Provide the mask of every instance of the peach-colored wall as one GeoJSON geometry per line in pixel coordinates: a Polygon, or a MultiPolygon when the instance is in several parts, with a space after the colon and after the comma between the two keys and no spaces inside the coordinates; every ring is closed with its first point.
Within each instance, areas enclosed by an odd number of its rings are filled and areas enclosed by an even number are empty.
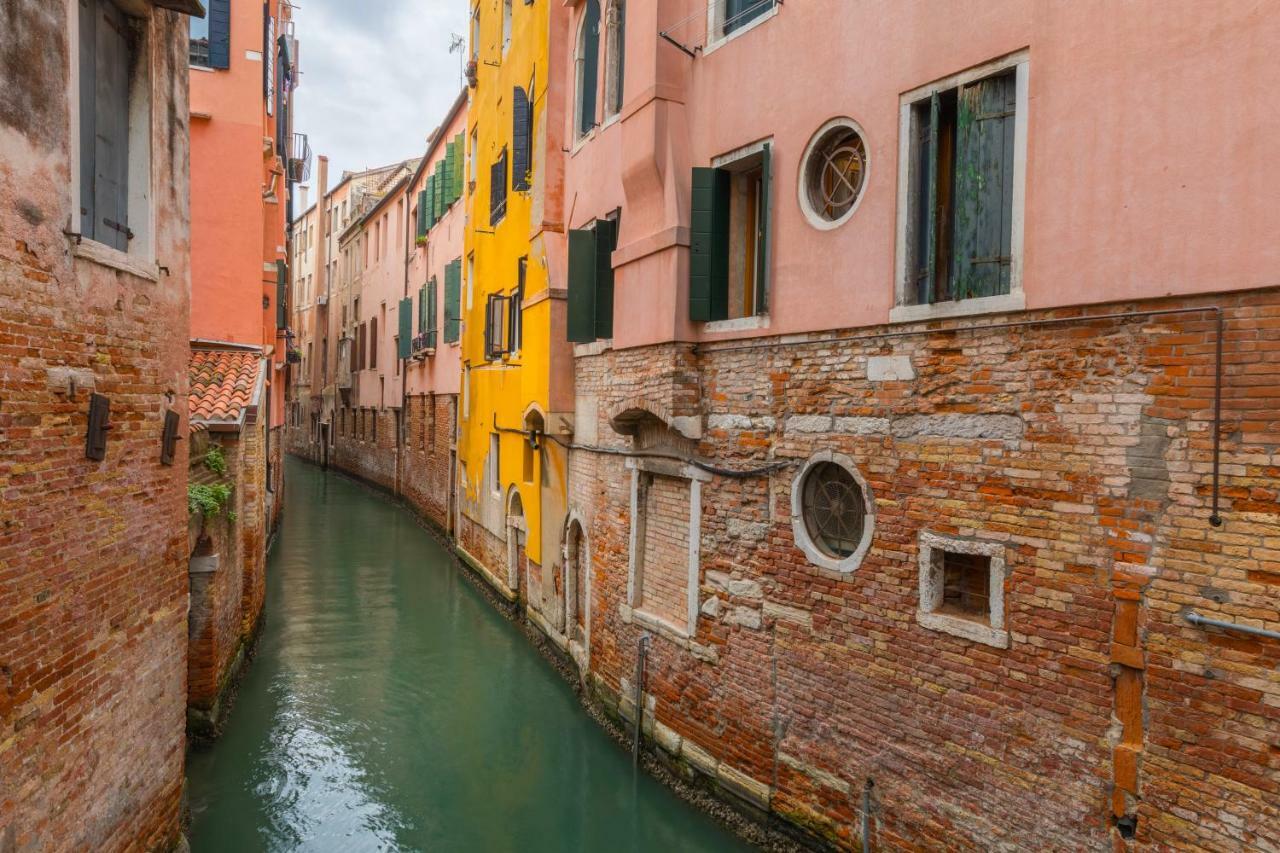
{"type": "MultiPolygon", "coordinates": [[[[433,138],[414,182],[407,190],[408,205],[409,251],[408,287],[413,299],[413,332],[417,335],[417,313],[420,288],[434,275],[437,283],[436,292],[437,346],[433,355],[418,361],[407,361],[407,390],[410,395],[430,393],[443,394],[457,394],[460,386],[460,343],[446,343],[444,339],[444,316],[445,266],[454,260],[462,258],[464,241],[464,203],[454,203],[429,231],[429,238],[425,246],[415,246],[416,219],[413,215],[418,196],[438,162],[444,159],[447,142],[467,130],[467,112],[464,101],[446,121],[433,138]]],[[[464,185],[466,180],[466,164],[464,160],[464,185]]],[[[465,291],[459,298],[465,302],[465,291]]]]}
{"type": "Polygon", "coordinates": [[[398,309],[405,290],[405,260],[408,249],[412,244],[412,235],[406,240],[404,215],[407,181],[403,181],[391,189],[384,198],[365,218],[363,225],[364,238],[368,241],[367,262],[351,295],[360,297],[360,314],[354,321],[366,324],[377,319],[377,339],[369,341],[377,347],[376,368],[373,364],[372,351],[366,363],[366,369],[359,374],[358,391],[353,405],[364,407],[400,407],[402,374],[396,369],[396,350],[395,337],[398,332],[398,309]]]}
{"type": "MultiPolygon", "coordinates": [[[[273,365],[284,362],[284,342],[276,330],[276,259],[285,259],[287,189],[284,185],[282,151],[263,157],[264,139],[275,137],[275,115],[267,116],[267,101],[263,91],[264,7],[260,2],[232,2],[229,69],[192,68],[190,75],[192,312],[191,337],[274,347],[273,365]],[[264,188],[273,186],[275,192],[264,198],[264,188]]],[[[284,373],[272,369],[270,377],[272,426],[284,424],[284,373]]],[[[289,20],[289,7],[278,0],[271,0],[268,9],[279,19],[289,20]]]]}
{"type": "MultiPolygon", "coordinates": [[[[572,228],[622,206],[615,300],[615,347],[665,340],[786,333],[885,323],[894,304],[900,95],[930,82],[1021,50],[1029,51],[1023,283],[1027,308],[1274,285],[1280,260],[1280,208],[1266,189],[1279,189],[1272,151],[1280,117],[1269,101],[1280,84],[1280,64],[1272,56],[1280,38],[1280,16],[1254,1],[1230,0],[1206,8],[1195,2],[1094,2],[809,0],[781,5],[776,15],[692,60],[656,35],[692,15],[673,35],[692,44],[704,41],[706,3],[699,0],[628,0],[625,93],[621,122],[599,129],[568,156],[565,198],[572,228]],[[774,154],[772,263],[768,328],[712,335],[686,319],[689,170],[744,145],[772,137],[774,154]],[[849,116],[864,129],[870,164],[861,204],[849,221],[829,232],[809,225],[796,200],[799,162],[808,140],[826,120],[849,116]]],[[[571,10],[574,38],[585,6],[571,10]]],[[[566,91],[566,128],[574,94],[566,91]]]]}

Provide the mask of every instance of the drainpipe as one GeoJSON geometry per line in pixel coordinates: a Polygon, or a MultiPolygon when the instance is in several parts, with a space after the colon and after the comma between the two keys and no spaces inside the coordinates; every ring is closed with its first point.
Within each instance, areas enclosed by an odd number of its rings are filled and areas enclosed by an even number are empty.
{"type": "Polygon", "coordinates": [[[1280,632],[1232,622],[1205,617],[1194,611],[1189,611],[1184,616],[1185,620],[1192,625],[1200,627],[1212,627],[1272,639],[1280,639],[1280,632]]]}
{"type": "Polygon", "coordinates": [[[869,776],[865,781],[862,798],[861,831],[861,845],[862,853],[868,853],[871,849],[871,828],[870,821],[871,795],[874,784],[873,780],[869,776]]]}
{"type": "MultiPolygon", "coordinates": [[[[397,443],[396,490],[398,495],[402,493],[401,484],[403,456],[407,446],[406,438],[408,423],[408,369],[411,359],[403,359],[400,373],[401,385],[401,413],[397,443]]],[[[410,203],[412,197],[413,179],[416,172],[411,174],[405,189],[404,222],[405,251],[402,256],[403,276],[403,286],[402,299],[409,297],[409,270],[411,251],[416,251],[416,237],[410,237],[413,220],[410,203]]]]}
{"type": "Polygon", "coordinates": [[[632,747],[633,767],[637,765],[641,739],[643,711],[644,685],[647,655],[650,642],[650,635],[646,632],[639,640],[635,676],[635,683],[633,700],[634,704],[635,721],[632,747]]]}

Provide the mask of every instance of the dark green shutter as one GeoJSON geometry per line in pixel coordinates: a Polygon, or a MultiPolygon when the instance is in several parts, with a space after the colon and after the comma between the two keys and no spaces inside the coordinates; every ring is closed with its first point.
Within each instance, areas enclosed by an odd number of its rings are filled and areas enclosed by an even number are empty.
{"type": "Polygon", "coordinates": [[[730,176],[725,170],[695,166],[693,170],[690,224],[689,317],[694,321],[708,321],[726,319],[728,310],[728,235],[730,176]]]}
{"type": "Polygon", "coordinates": [[[427,233],[427,194],[425,189],[418,193],[417,222],[417,237],[425,237],[427,233]]]}
{"type": "Polygon", "coordinates": [[[958,99],[956,142],[956,196],[952,264],[953,298],[959,299],[1005,294],[1010,291],[1013,148],[1016,101],[1016,75],[1012,71],[961,87],[958,99]]]}
{"type": "Polygon", "coordinates": [[[445,143],[446,153],[442,168],[442,180],[444,188],[442,209],[446,210],[456,198],[453,192],[452,177],[456,155],[454,142],[450,140],[445,143]]]}
{"type": "Polygon", "coordinates": [[[398,357],[403,360],[410,358],[412,351],[412,297],[406,297],[399,302],[398,325],[398,338],[397,345],[398,357]]]}
{"type": "Polygon", "coordinates": [[[586,135],[595,125],[599,43],[600,7],[599,0],[587,0],[583,36],[583,46],[580,100],[580,112],[578,116],[578,135],[586,135]]]}
{"type": "Polygon", "coordinates": [[[433,226],[442,217],[445,204],[445,196],[441,178],[443,164],[443,160],[438,160],[432,174],[433,186],[433,197],[432,220],[433,226]]]}
{"type": "Polygon", "coordinates": [[[617,224],[614,220],[597,220],[595,227],[595,257],[596,255],[594,328],[596,338],[603,339],[613,338],[613,316],[614,274],[612,266],[612,254],[617,244],[617,224]]]}
{"type": "Polygon", "coordinates": [[[464,165],[466,157],[465,148],[465,136],[461,132],[456,135],[454,142],[456,154],[453,171],[451,178],[451,194],[454,199],[460,198],[462,194],[464,169],[464,165]]]}
{"type": "Polygon", "coordinates": [[[457,342],[460,337],[460,320],[461,260],[455,260],[447,265],[445,269],[444,320],[444,341],[450,343],[457,342]]]}
{"type": "Polygon", "coordinates": [[[770,280],[771,232],[771,196],[772,168],[771,145],[767,143],[762,148],[761,181],[758,215],[758,232],[755,278],[755,314],[762,314],[767,312],[770,280]]]}
{"type": "Polygon", "coordinates": [[[425,334],[426,330],[426,313],[428,301],[427,296],[427,285],[424,284],[419,290],[419,302],[417,316],[417,330],[419,335],[425,334]]]}
{"type": "Polygon", "coordinates": [[[230,66],[230,10],[231,0],[209,0],[208,7],[209,64],[211,68],[226,69],[230,66]]]}
{"type": "Polygon", "coordinates": [[[427,319],[426,342],[427,348],[434,349],[437,345],[437,310],[436,303],[437,285],[434,276],[428,283],[425,289],[426,295],[426,315],[427,319]]]}
{"type": "Polygon", "coordinates": [[[276,295],[276,329],[285,329],[288,325],[287,302],[288,274],[287,264],[281,260],[277,260],[276,264],[277,270],[276,295]]]}
{"type": "Polygon", "coordinates": [[[528,96],[522,87],[514,86],[512,118],[513,125],[512,132],[512,190],[517,191],[529,190],[528,177],[530,158],[530,122],[531,104],[528,96]]]}
{"type": "Polygon", "coordinates": [[[423,215],[424,229],[424,233],[434,225],[433,209],[434,210],[435,183],[432,176],[428,174],[423,195],[425,210],[423,215]]]}
{"type": "Polygon", "coordinates": [[[568,245],[568,311],[567,324],[569,341],[579,343],[589,342],[596,339],[596,276],[598,261],[596,254],[596,244],[597,236],[595,230],[570,230],[568,245]]]}

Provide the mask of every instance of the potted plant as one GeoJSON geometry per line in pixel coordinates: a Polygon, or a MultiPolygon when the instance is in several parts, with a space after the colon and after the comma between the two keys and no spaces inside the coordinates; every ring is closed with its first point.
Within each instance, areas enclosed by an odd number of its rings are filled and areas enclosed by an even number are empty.
{"type": "Polygon", "coordinates": [[[290,364],[300,364],[302,360],[302,353],[300,349],[296,348],[290,348],[286,354],[286,362],[290,364]]]}
{"type": "Polygon", "coordinates": [[[478,69],[477,61],[471,58],[465,66],[464,74],[467,79],[469,86],[473,88],[476,87],[478,79],[477,75],[478,69]]]}

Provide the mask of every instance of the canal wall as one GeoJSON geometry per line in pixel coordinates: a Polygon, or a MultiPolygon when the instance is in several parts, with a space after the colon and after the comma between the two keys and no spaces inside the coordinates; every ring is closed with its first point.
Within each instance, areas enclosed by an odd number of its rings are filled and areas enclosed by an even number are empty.
{"type": "Polygon", "coordinates": [[[1183,312],[1060,322],[1070,315],[1034,311],[1005,328],[1002,316],[921,328],[872,329],[743,345],[673,344],[578,357],[579,420],[572,459],[570,512],[582,520],[588,554],[590,673],[601,700],[631,720],[638,647],[649,636],[642,704],[655,747],[720,788],[841,848],[858,846],[864,786],[872,784],[868,817],[877,846],[1061,849],[1101,848],[1132,837],[1154,847],[1248,849],[1280,845],[1279,780],[1270,733],[1280,719],[1279,647],[1270,640],[1188,624],[1192,609],[1238,624],[1275,626],[1274,592],[1280,582],[1277,474],[1280,467],[1280,291],[1272,289],[1207,299],[1172,299],[1107,306],[1096,313],[1183,312]],[[840,556],[818,548],[802,498],[807,476],[824,462],[840,467],[865,499],[865,525],[840,556]],[[984,604],[970,610],[952,602],[952,563],[970,566],[984,604]],[[1221,454],[1215,463],[1216,305],[1224,310],[1221,454]],[[689,465],[646,462],[635,454],[694,456],[747,476],[724,476],[689,465]],[[686,610],[670,607],[671,584],[683,578],[686,610]]]}
{"type": "MultiPolygon", "coordinates": [[[[171,464],[161,458],[166,414],[174,410],[184,432],[189,295],[187,135],[188,17],[147,4],[134,4],[135,26],[146,35],[125,45],[127,80],[103,81],[83,97],[72,70],[84,46],[71,38],[79,4],[8,0],[0,5],[0,67],[6,70],[0,101],[0,433],[0,850],[163,850],[178,839],[183,773],[187,601],[185,472],[188,442],[177,441],[171,464]],[[96,174],[80,156],[76,121],[99,110],[129,137],[129,241],[100,220],[110,204],[125,208],[124,187],[111,182],[93,210],[82,176],[96,174]],[[113,81],[132,87],[137,108],[126,118],[107,101],[113,81]]],[[[105,23],[97,45],[118,45],[105,23]]],[[[112,164],[102,163],[98,176],[109,184],[112,164]]]]}

